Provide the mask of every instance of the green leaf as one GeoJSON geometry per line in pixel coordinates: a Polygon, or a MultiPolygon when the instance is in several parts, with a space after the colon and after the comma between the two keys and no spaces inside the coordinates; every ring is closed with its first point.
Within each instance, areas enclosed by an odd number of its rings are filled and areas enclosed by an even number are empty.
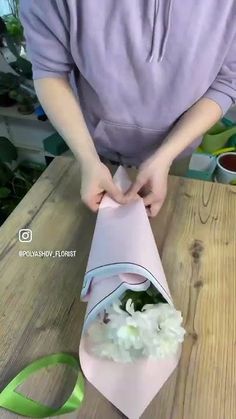
{"type": "Polygon", "coordinates": [[[141,311],[144,305],[149,304],[167,303],[167,302],[164,298],[159,292],[152,284],[146,291],[135,291],[129,290],[125,292],[121,298],[121,309],[125,311],[126,311],[126,304],[129,299],[131,299],[134,305],[135,312],[136,311],[141,311]]]}
{"type": "Polygon", "coordinates": [[[12,99],[16,100],[16,99],[18,95],[17,91],[15,90],[11,90],[13,91],[10,91],[8,96],[12,99]]]}
{"type": "Polygon", "coordinates": [[[21,83],[21,77],[12,73],[10,73],[0,72],[0,87],[3,87],[8,89],[8,91],[15,89],[18,89],[21,83]]]}
{"type": "Polygon", "coordinates": [[[23,198],[26,194],[30,188],[31,186],[27,181],[27,180],[19,178],[20,177],[15,177],[12,182],[12,185],[14,193],[17,198],[23,198]]]}
{"type": "Polygon", "coordinates": [[[11,194],[11,190],[8,188],[4,187],[0,187],[0,199],[2,198],[6,198],[11,194]]]}
{"type": "Polygon", "coordinates": [[[3,200],[2,201],[0,209],[2,211],[6,214],[6,216],[10,215],[12,211],[16,208],[19,203],[20,203],[21,199],[13,197],[9,197],[11,198],[6,198],[3,200]]]}
{"type": "Polygon", "coordinates": [[[13,179],[15,175],[14,175],[13,171],[10,170],[8,166],[4,163],[0,161],[0,187],[5,186],[13,179]]]}
{"type": "Polygon", "coordinates": [[[5,137],[0,137],[0,161],[3,162],[11,163],[12,161],[17,159],[17,150],[15,146],[5,137]]]}

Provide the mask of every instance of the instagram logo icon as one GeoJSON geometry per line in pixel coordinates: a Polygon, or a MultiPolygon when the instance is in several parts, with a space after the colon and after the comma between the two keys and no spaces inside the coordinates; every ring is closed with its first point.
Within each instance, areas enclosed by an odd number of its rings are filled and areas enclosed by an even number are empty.
{"type": "Polygon", "coordinates": [[[23,243],[28,243],[32,241],[32,230],[28,229],[23,229],[19,230],[19,241],[23,243]]]}

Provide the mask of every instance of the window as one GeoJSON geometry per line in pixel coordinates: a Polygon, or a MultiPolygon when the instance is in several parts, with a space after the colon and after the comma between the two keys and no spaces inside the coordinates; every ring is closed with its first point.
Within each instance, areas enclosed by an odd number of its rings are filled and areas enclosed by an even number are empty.
{"type": "Polygon", "coordinates": [[[7,0],[1,0],[0,5],[0,16],[2,16],[10,13],[10,8],[7,0]]]}

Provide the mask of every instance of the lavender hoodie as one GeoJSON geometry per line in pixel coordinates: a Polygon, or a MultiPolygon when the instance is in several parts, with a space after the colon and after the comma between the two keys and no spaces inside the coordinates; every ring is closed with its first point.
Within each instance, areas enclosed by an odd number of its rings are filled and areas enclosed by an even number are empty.
{"type": "MultiPolygon", "coordinates": [[[[162,142],[178,118],[202,97],[207,97],[218,103],[224,114],[236,98],[236,0],[230,0],[21,0],[21,14],[27,41],[28,52],[33,64],[34,79],[49,77],[64,77],[69,75],[74,81],[84,116],[98,152],[102,155],[114,160],[129,164],[139,164],[153,152],[162,142]]],[[[200,143],[198,138],[186,152],[188,153],[200,143]]]]}

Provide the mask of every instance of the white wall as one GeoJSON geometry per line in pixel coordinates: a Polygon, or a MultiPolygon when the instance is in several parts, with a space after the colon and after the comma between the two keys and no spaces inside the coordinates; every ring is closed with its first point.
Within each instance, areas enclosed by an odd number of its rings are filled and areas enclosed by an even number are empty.
{"type": "Polygon", "coordinates": [[[10,117],[1,116],[1,107],[0,110],[0,135],[9,139],[18,149],[18,153],[19,161],[25,160],[45,164],[45,156],[50,154],[46,152],[44,150],[43,140],[55,132],[55,131],[49,122],[45,122],[14,118],[10,117]]]}

